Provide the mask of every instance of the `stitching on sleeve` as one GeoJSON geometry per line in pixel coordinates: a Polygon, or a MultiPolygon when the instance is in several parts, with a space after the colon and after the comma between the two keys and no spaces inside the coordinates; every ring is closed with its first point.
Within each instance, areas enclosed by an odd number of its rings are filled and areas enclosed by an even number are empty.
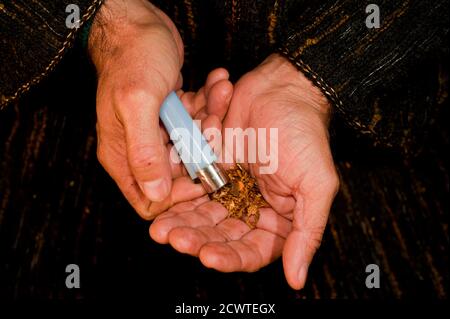
{"type": "MultiPolygon", "coordinates": [[[[347,113],[344,108],[344,104],[340,98],[335,90],[325,82],[323,78],[313,71],[311,67],[307,64],[299,57],[295,58],[290,55],[287,49],[283,48],[279,48],[279,52],[288,59],[300,69],[311,80],[315,83],[330,100],[343,115],[348,118],[347,113]]],[[[359,122],[351,119],[350,125],[356,128],[362,132],[360,133],[374,133],[370,128],[359,122]]]]}
{"type": "Polygon", "coordinates": [[[80,27],[77,29],[73,29],[67,34],[66,38],[61,47],[58,51],[54,57],[43,71],[32,79],[21,86],[17,89],[15,93],[9,96],[3,97],[0,103],[0,110],[3,110],[6,105],[15,100],[24,93],[28,91],[32,86],[37,84],[51,72],[58,63],[59,63],[67,49],[72,46],[78,29],[80,29],[85,22],[90,19],[103,2],[105,0],[95,0],[93,4],[88,7],[85,13],[80,20],[80,27]]]}

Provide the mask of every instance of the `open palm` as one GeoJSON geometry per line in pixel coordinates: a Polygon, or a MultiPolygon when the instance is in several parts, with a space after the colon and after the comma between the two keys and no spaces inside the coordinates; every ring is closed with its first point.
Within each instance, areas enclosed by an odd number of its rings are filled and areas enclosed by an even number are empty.
{"type": "Polygon", "coordinates": [[[332,202],[338,187],[338,180],[329,148],[327,129],[329,109],[327,101],[315,87],[285,59],[273,54],[261,65],[241,78],[235,87],[231,104],[223,124],[224,128],[278,129],[278,136],[266,135],[271,143],[277,143],[277,169],[270,174],[264,174],[264,169],[269,164],[258,161],[250,164],[248,158],[238,158],[256,179],[263,195],[272,208],[260,208],[260,218],[255,229],[250,229],[245,222],[235,219],[226,219],[228,213],[224,207],[204,196],[175,205],[156,219],[149,230],[152,238],[161,243],[170,243],[176,250],[199,257],[204,265],[224,272],[241,271],[255,271],[266,265],[283,254],[283,262],[287,280],[292,287],[298,289],[304,286],[309,265],[320,243],[332,202]]]}

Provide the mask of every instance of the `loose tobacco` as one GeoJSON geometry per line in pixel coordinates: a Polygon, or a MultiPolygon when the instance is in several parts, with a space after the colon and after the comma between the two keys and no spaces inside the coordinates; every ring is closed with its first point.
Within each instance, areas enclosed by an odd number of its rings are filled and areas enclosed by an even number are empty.
{"type": "Polygon", "coordinates": [[[211,195],[211,199],[222,204],[228,211],[228,218],[236,218],[242,220],[253,230],[256,226],[260,216],[259,209],[263,207],[269,207],[268,203],[264,199],[260,191],[256,181],[249,173],[238,164],[237,167],[226,171],[230,182],[226,185],[211,195]]]}

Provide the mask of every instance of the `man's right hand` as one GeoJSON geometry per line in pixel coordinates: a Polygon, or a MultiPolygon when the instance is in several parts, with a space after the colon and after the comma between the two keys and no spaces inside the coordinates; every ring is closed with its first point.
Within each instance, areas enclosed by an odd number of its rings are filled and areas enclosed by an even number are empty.
{"type": "Polygon", "coordinates": [[[159,112],[161,104],[170,91],[176,90],[188,111],[194,118],[202,120],[202,127],[206,128],[220,125],[231,99],[233,87],[228,78],[228,72],[223,69],[216,69],[209,74],[205,84],[198,92],[181,92],[182,80],[180,70],[183,63],[183,46],[181,38],[172,21],[161,11],[144,0],[132,0],[126,1],[108,0],[97,15],[92,26],[89,42],[89,50],[98,73],[97,108],[97,129],[98,141],[97,152],[100,163],[115,181],[128,201],[143,219],[152,219],[158,214],[181,201],[186,201],[204,195],[205,191],[200,184],[194,184],[181,164],[175,164],[169,160],[170,149],[169,136],[159,123],[159,112]]]}
{"type": "Polygon", "coordinates": [[[167,135],[159,125],[159,112],[161,104],[169,92],[181,88],[182,80],[180,71],[182,66],[184,53],[182,40],[174,24],[163,12],[145,0],[134,0],[126,1],[108,0],[102,7],[95,18],[90,34],[88,48],[98,73],[97,104],[97,124],[98,146],[97,152],[100,163],[113,178],[129,202],[144,219],[151,219],[148,209],[151,203],[161,201],[169,194],[172,182],[171,169],[167,147],[167,135]]]}

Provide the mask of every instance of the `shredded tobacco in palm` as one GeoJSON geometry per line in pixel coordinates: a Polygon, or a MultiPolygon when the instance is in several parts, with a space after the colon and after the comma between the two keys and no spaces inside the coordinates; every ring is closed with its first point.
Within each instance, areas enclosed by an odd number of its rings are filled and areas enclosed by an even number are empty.
{"type": "Polygon", "coordinates": [[[237,167],[226,171],[230,182],[226,185],[211,195],[211,199],[223,205],[228,211],[228,218],[236,218],[244,221],[253,230],[256,226],[260,217],[259,209],[262,207],[269,207],[268,203],[264,199],[260,191],[256,181],[249,173],[238,164],[237,167]]]}

